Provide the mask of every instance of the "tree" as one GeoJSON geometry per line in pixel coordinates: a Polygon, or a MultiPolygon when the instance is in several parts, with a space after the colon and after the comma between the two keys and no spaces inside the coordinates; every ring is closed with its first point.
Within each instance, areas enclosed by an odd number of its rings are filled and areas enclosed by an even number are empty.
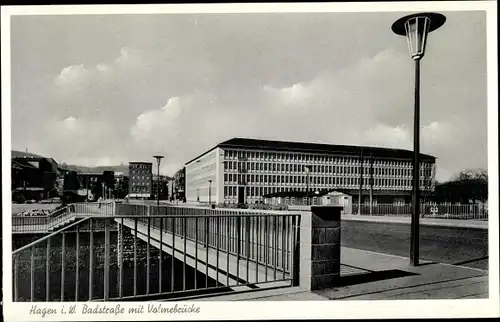
{"type": "Polygon", "coordinates": [[[439,201],[444,201],[468,203],[474,203],[478,200],[483,202],[488,199],[488,178],[487,171],[483,169],[468,169],[459,173],[450,181],[442,183],[436,185],[436,199],[439,201]]]}
{"type": "Polygon", "coordinates": [[[128,193],[128,189],[129,179],[127,176],[124,176],[123,179],[118,182],[115,187],[116,193],[118,198],[121,199],[125,197],[128,193]]]}

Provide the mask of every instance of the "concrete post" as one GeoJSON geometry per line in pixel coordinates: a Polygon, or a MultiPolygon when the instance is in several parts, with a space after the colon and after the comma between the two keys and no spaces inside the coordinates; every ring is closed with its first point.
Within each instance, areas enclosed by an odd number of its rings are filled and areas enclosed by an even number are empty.
{"type": "Polygon", "coordinates": [[[312,206],[310,211],[300,211],[301,216],[299,230],[300,231],[298,240],[299,246],[299,264],[299,286],[307,290],[316,290],[334,287],[339,280],[340,276],[341,229],[341,214],[342,206],[312,206]]]}

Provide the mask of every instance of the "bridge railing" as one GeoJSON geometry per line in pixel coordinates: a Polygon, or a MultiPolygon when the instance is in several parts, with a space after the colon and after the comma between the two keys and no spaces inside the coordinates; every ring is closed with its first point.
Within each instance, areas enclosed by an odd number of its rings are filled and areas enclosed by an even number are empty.
{"type": "Polygon", "coordinates": [[[104,202],[98,203],[100,202],[90,203],[78,203],[70,204],[69,207],[70,212],[74,213],[81,216],[97,216],[95,215],[111,216],[115,214],[114,205],[116,203],[107,201],[108,202],[104,202]]]}
{"type": "Polygon", "coordinates": [[[25,233],[34,232],[32,233],[47,231],[54,227],[63,222],[68,218],[72,216],[70,212],[70,206],[67,206],[53,211],[47,215],[40,216],[36,215],[25,216],[13,215],[12,218],[12,232],[21,232],[25,233]]]}
{"type": "Polygon", "coordinates": [[[24,216],[12,215],[12,232],[22,232],[26,233],[43,231],[47,230],[49,219],[47,215],[39,216],[24,216]]]}
{"type": "Polygon", "coordinates": [[[153,221],[154,227],[162,226],[167,231],[204,245],[236,256],[241,259],[260,263],[267,269],[272,270],[274,274],[283,273],[287,274],[291,273],[292,252],[290,242],[294,222],[298,215],[276,211],[246,210],[232,210],[174,207],[161,207],[151,206],[150,215],[165,215],[164,224],[160,223],[158,218],[153,221]],[[193,218],[192,216],[204,216],[203,220],[193,218]]]}
{"type": "Polygon", "coordinates": [[[237,214],[229,212],[222,214],[206,210],[202,215],[197,212],[165,209],[165,215],[136,215],[92,216],[78,220],[60,230],[18,249],[13,252],[13,287],[14,301],[69,301],[122,300],[166,298],[174,298],[231,291],[231,287],[246,286],[256,289],[260,284],[277,283],[294,284],[296,267],[294,263],[295,258],[298,214],[237,214]],[[194,262],[192,254],[184,250],[194,249],[194,262]],[[170,257],[162,250],[170,249],[170,257]],[[169,237],[171,245],[166,242],[169,237]]]}
{"type": "Polygon", "coordinates": [[[115,214],[114,202],[102,202],[101,204],[97,203],[74,203],[58,209],[54,210],[47,215],[19,215],[17,214],[12,216],[12,232],[19,233],[25,233],[46,232],[68,221],[68,219],[75,217],[85,217],[102,215],[103,216],[111,216],[115,214]]]}

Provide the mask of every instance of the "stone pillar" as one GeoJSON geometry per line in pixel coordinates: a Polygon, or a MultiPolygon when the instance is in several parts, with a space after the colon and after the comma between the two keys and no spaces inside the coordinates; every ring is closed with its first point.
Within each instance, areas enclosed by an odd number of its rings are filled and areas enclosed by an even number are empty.
{"type": "Polygon", "coordinates": [[[298,263],[299,267],[298,277],[299,279],[299,286],[307,290],[316,290],[334,287],[339,280],[340,276],[341,229],[341,214],[342,206],[330,206],[312,206],[310,211],[302,211],[300,226],[298,263]]]}

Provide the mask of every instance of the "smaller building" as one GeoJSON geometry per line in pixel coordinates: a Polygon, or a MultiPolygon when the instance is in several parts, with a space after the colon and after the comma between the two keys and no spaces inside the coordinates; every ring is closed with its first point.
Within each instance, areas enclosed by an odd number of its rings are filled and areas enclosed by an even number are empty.
{"type": "MultiPolygon", "coordinates": [[[[159,180],[159,199],[162,200],[167,200],[169,191],[168,185],[169,181],[170,178],[168,176],[160,175],[159,180]]],[[[158,183],[158,175],[153,174],[152,189],[152,195],[155,200],[158,192],[158,187],[157,189],[158,183]]]]}
{"type": "Polygon", "coordinates": [[[101,197],[106,199],[112,197],[112,190],[114,190],[114,171],[103,171],[103,173],[78,173],[77,176],[79,183],[78,195],[85,195],[86,201],[97,201],[101,197]]]}
{"type": "Polygon", "coordinates": [[[180,200],[184,201],[185,199],[186,183],[185,179],[186,175],[186,169],[184,166],[183,168],[177,171],[174,176],[173,181],[173,198],[176,200],[180,200]]]}
{"type": "Polygon", "coordinates": [[[352,213],[353,196],[342,191],[332,190],[315,190],[308,193],[300,191],[289,191],[273,193],[263,196],[263,201],[265,204],[276,205],[328,205],[334,205],[343,206],[343,212],[350,214],[352,213]]]}
{"type": "Polygon", "coordinates": [[[16,151],[12,151],[11,182],[13,194],[13,200],[17,202],[22,202],[31,199],[38,200],[58,196],[57,188],[58,166],[57,162],[53,159],[16,151]]]}
{"type": "Polygon", "coordinates": [[[152,198],[153,189],[152,180],[152,162],[129,162],[129,198],[146,199],[152,198]]]}

